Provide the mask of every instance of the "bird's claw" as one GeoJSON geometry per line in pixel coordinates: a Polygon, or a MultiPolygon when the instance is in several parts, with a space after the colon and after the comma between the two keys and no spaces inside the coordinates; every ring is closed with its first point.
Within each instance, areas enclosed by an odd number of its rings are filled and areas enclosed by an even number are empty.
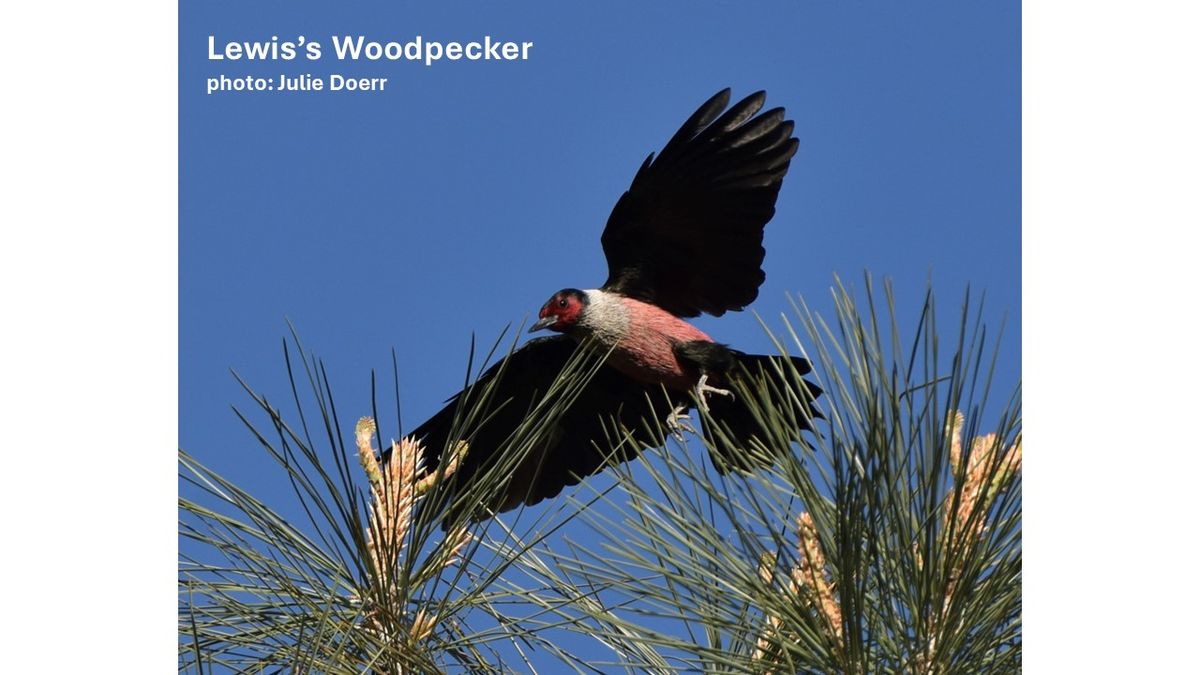
{"type": "Polygon", "coordinates": [[[708,374],[702,374],[695,388],[695,392],[701,409],[706,412],[709,410],[706,397],[706,394],[713,394],[727,396],[732,400],[735,398],[733,392],[729,390],[712,387],[707,384],[708,374]]]}
{"type": "Polygon", "coordinates": [[[687,406],[678,404],[666,418],[666,424],[672,436],[681,443],[685,443],[684,431],[696,434],[696,430],[690,424],[685,422],[685,420],[690,420],[687,410],[687,406]]]}

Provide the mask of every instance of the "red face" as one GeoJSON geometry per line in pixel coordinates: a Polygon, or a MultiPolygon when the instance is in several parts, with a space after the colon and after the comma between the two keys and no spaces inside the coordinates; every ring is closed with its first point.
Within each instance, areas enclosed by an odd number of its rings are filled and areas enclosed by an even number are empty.
{"type": "Polygon", "coordinates": [[[543,329],[548,329],[558,332],[565,332],[574,326],[578,321],[585,305],[585,297],[582,292],[575,289],[564,289],[553,296],[543,305],[538,314],[539,320],[531,327],[530,332],[543,329]]]}

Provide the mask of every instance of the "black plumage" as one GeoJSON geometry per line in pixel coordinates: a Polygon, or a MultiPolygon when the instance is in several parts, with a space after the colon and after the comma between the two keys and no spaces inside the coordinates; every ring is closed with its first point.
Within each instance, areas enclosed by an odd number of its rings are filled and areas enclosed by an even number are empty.
{"type": "MultiPolygon", "coordinates": [[[[646,387],[607,367],[600,367],[588,381],[570,407],[558,417],[549,434],[532,445],[518,464],[506,467],[508,485],[496,501],[485,509],[500,512],[558,495],[563,488],[603,469],[613,448],[609,439],[614,420],[635,437],[639,447],[621,446],[616,461],[627,461],[643,448],[656,444],[656,435],[647,434],[646,421],[661,420],[675,404],[683,402],[687,395],[665,394],[661,387],[646,387]]],[[[444,408],[412,432],[436,461],[452,441],[467,440],[469,450],[453,480],[466,482],[499,460],[496,450],[514,446],[514,435],[550,390],[578,347],[574,339],[564,335],[531,340],[503,361],[492,366],[471,387],[455,395],[444,408]],[[460,402],[474,396],[481,406],[474,421],[456,420],[460,402]]]]}
{"type": "Polygon", "coordinates": [[[722,114],[731,94],[727,88],[711,98],[690,117],[656,157],[652,152],[637,172],[628,191],[621,196],[610,215],[601,239],[610,272],[603,289],[659,306],[679,317],[693,317],[703,313],[719,316],[730,310],[740,310],[755,300],[765,276],[761,268],[765,253],[762,244],[764,226],[774,216],[776,198],[799,142],[791,136],[795,124],[784,119],[784,110],[778,107],[754,117],[765,103],[765,92],[756,92],[722,114]]]}

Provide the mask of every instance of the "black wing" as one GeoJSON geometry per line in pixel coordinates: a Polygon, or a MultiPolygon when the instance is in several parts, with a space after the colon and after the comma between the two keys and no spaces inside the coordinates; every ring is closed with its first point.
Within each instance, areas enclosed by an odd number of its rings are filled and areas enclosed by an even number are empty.
{"type": "MultiPolygon", "coordinates": [[[[522,460],[505,470],[511,477],[503,491],[490,503],[473,506],[475,518],[484,516],[488,510],[501,512],[556,496],[564,489],[616,462],[627,461],[661,437],[660,425],[670,411],[661,388],[648,388],[605,366],[600,367],[546,434],[530,445],[522,460]],[[635,436],[636,448],[626,443],[612,456],[611,430],[614,419],[635,436]],[[656,430],[653,435],[646,432],[647,422],[656,430]]],[[[411,433],[423,443],[434,467],[450,441],[466,440],[469,450],[452,480],[457,491],[470,484],[473,478],[504,459],[501,452],[523,452],[510,441],[514,434],[531,415],[577,349],[575,341],[565,335],[532,340],[486,371],[475,383],[452,398],[447,406],[411,433]],[[469,410],[475,414],[469,420],[465,416],[469,410]]]]}
{"type": "Polygon", "coordinates": [[[774,214],[777,195],[799,141],[791,136],[794,123],[784,119],[785,111],[780,107],[755,116],[765,102],[765,92],[754,93],[722,114],[729,102],[729,88],[713,96],[690,117],[656,157],[651,153],[611,212],[601,239],[610,272],[603,289],[654,304],[682,318],[707,313],[720,317],[726,310],[740,310],[755,299],[765,275],[761,268],[765,253],[762,244],[764,227],[774,214]]]}

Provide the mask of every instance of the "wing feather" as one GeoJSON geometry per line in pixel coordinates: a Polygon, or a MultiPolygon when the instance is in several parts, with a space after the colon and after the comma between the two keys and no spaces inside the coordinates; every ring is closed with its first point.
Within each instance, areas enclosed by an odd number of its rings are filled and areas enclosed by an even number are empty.
{"type": "Polygon", "coordinates": [[[794,125],[779,107],[759,114],[765,102],[765,92],[754,93],[726,110],[731,94],[726,88],[705,102],[669,140],[657,157],[652,153],[639,168],[630,187],[615,204],[601,239],[610,272],[603,289],[657,305],[678,316],[689,317],[742,309],[756,298],[765,276],[761,268],[765,253],[762,244],[764,226],[774,215],[778,192],[799,143],[792,135],[794,125]]]}
{"type": "MultiPolygon", "coordinates": [[[[643,431],[646,421],[662,420],[669,409],[653,411],[646,395],[662,397],[661,389],[651,391],[607,366],[600,366],[569,407],[549,425],[548,434],[541,436],[517,462],[504,463],[511,477],[490,503],[477,505],[474,515],[478,518],[490,511],[501,512],[557,496],[562,489],[606,468],[613,461],[627,461],[655,442],[643,431]],[[623,447],[616,458],[606,456],[611,452],[607,430],[615,420],[633,433],[639,445],[623,447]]],[[[431,468],[436,466],[446,448],[459,440],[468,441],[468,453],[453,478],[456,489],[469,485],[478,475],[505,460],[505,452],[520,452],[511,439],[553,385],[556,378],[571,359],[577,347],[572,338],[557,336],[532,340],[499,363],[492,366],[469,387],[451,398],[445,407],[411,433],[424,444],[431,468]]]]}

